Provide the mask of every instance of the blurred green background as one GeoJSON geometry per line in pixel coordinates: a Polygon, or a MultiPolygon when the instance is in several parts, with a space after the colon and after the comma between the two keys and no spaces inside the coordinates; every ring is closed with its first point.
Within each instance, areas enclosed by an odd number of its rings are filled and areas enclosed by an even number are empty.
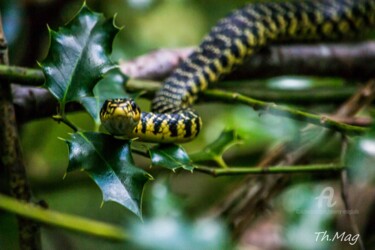
{"type": "MultiPolygon", "coordinates": [[[[242,0],[109,0],[105,1],[87,0],[88,6],[95,11],[104,13],[107,18],[117,13],[116,24],[124,27],[114,42],[113,60],[130,59],[159,48],[171,48],[197,45],[218,19],[226,15],[229,11],[249,2],[242,0]]],[[[33,192],[36,199],[46,201],[51,209],[126,226],[140,223],[136,217],[118,204],[106,203],[101,207],[101,194],[99,189],[84,172],[76,172],[65,176],[68,160],[67,146],[59,137],[68,139],[70,130],[66,126],[57,124],[51,118],[29,122],[20,128],[24,155],[33,192]]],[[[261,115],[246,106],[232,106],[214,103],[198,105],[197,110],[203,116],[204,128],[198,139],[183,146],[189,152],[198,151],[217,138],[224,128],[234,128],[243,139],[245,144],[233,148],[226,153],[226,158],[229,162],[239,166],[252,166],[275,143],[297,137],[297,131],[302,125],[289,119],[276,117],[265,114],[261,115]]],[[[70,0],[1,0],[0,7],[5,31],[10,47],[10,64],[29,67],[37,67],[36,61],[42,61],[48,50],[48,42],[47,24],[54,30],[68,21],[80,8],[82,1],[70,0]]],[[[136,156],[136,162],[152,174],[156,180],[146,185],[143,207],[146,220],[152,216],[155,205],[151,204],[155,197],[152,192],[160,179],[164,179],[169,191],[179,197],[179,208],[188,220],[204,214],[211,206],[222,199],[230,189],[245,177],[230,177],[214,178],[207,175],[182,171],[176,174],[163,169],[154,168],[149,169],[149,161],[136,156]]],[[[286,235],[283,245],[296,249],[329,249],[330,245],[314,245],[310,248],[292,240],[298,235],[293,232],[308,228],[314,220],[318,228],[331,218],[320,217],[302,218],[293,217],[293,206],[306,209],[314,205],[305,200],[313,200],[321,190],[310,181],[313,177],[298,174],[292,181],[307,183],[290,190],[299,197],[306,202],[285,205],[289,198],[288,193],[275,203],[275,207],[290,208],[285,213],[284,221],[281,235],[286,235]]],[[[43,227],[42,235],[44,249],[125,249],[126,244],[113,242],[50,227],[43,227]]],[[[17,249],[17,231],[14,217],[0,210],[0,249],[17,249]]],[[[287,91],[301,88],[308,89],[321,83],[319,79],[307,79],[295,78],[296,85],[289,87],[284,81],[292,78],[288,77],[253,82],[265,88],[281,88],[287,91]]],[[[321,148],[321,152],[316,154],[317,160],[334,160],[338,158],[337,143],[334,142],[321,148]]],[[[68,116],[79,126],[89,130],[93,128],[93,123],[87,113],[77,112],[68,116]]],[[[303,108],[328,113],[334,109],[334,104],[311,105],[303,108]]],[[[339,79],[333,79],[325,82],[324,86],[339,88],[345,83],[339,79]]],[[[142,109],[149,109],[149,100],[139,100],[142,109]]],[[[316,237],[310,229],[303,237],[316,237]]]]}

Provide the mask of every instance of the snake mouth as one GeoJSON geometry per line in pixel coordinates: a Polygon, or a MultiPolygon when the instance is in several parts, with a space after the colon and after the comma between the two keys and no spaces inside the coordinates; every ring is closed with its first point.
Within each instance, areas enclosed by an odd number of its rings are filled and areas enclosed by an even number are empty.
{"type": "Polygon", "coordinates": [[[140,108],[136,104],[132,99],[109,99],[104,102],[100,112],[100,116],[101,122],[103,126],[110,134],[128,137],[132,137],[132,133],[134,129],[137,125],[140,120],[141,112],[140,108]]]}

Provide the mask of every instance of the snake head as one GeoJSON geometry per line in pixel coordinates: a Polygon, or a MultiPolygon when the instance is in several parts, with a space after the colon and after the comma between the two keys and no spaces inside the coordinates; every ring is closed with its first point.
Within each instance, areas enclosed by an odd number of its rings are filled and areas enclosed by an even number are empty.
{"type": "Polygon", "coordinates": [[[114,135],[125,136],[130,138],[134,129],[137,125],[140,119],[141,115],[141,111],[137,104],[131,99],[109,99],[104,102],[100,112],[100,117],[102,124],[108,132],[114,135]]]}

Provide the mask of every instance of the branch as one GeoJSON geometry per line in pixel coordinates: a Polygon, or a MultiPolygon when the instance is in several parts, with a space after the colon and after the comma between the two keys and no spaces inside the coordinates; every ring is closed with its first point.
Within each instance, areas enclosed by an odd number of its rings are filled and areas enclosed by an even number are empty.
{"type": "Polygon", "coordinates": [[[51,225],[75,231],[99,237],[115,240],[127,240],[129,237],[127,233],[120,227],[109,224],[88,219],[77,216],[62,213],[42,208],[28,203],[22,202],[0,194],[0,208],[9,212],[14,213],[20,216],[24,217],[51,225]]]}
{"type": "MultiPolygon", "coordinates": [[[[217,89],[210,89],[203,92],[201,95],[206,101],[214,101],[212,102],[220,101],[226,103],[230,102],[235,103],[241,103],[250,106],[256,110],[263,110],[271,114],[294,119],[300,121],[307,122],[319,126],[350,134],[361,134],[367,131],[367,129],[357,126],[353,126],[331,119],[327,116],[322,116],[313,114],[295,109],[284,106],[280,106],[272,103],[262,101],[237,93],[219,90],[217,89]]],[[[161,88],[161,84],[153,81],[130,80],[126,87],[132,91],[141,91],[141,90],[154,92],[161,88]]]]}
{"type": "Polygon", "coordinates": [[[342,123],[338,122],[327,117],[313,114],[295,109],[284,106],[280,106],[273,103],[269,103],[251,98],[240,94],[236,93],[227,92],[219,90],[208,90],[202,93],[203,96],[212,101],[221,101],[227,103],[227,102],[240,103],[250,106],[256,110],[264,110],[269,113],[275,115],[290,118],[292,119],[309,123],[319,126],[327,128],[340,132],[355,135],[361,134],[369,130],[365,128],[349,125],[342,123]]]}
{"type": "MultiPolygon", "coordinates": [[[[31,120],[42,118],[50,117],[57,114],[58,103],[55,97],[47,90],[43,88],[36,87],[22,86],[14,84],[12,85],[13,101],[16,110],[17,118],[18,123],[24,123],[31,120]]],[[[70,112],[73,111],[82,110],[82,107],[77,103],[67,103],[65,109],[70,112]]]]}
{"type": "MultiPolygon", "coordinates": [[[[227,77],[229,79],[245,79],[266,78],[283,75],[332,76],[353,79],[365,80],[374,76],[375,68],[375,41],[369,41],[365,42],[352,44],[339,44],[281,45],[271,46],[254,55],[243,65],[227,77]]],[[[193,50],[193,48],[183,48],[181,49],[161,49],[148,54],[126,62],[120,62],[120,66],[123,73],[128,75],[133,78],[161,80],[170,74],[177,66],[179,62],[189,55],[193,50]]]]}
{"type": "MultiPolygon", "coordinates": [[[[367,41],[367,42],[348,44],[337,44],[287,45],[271,46],[255,54],[234,72],[226,77],[230,80],[235,80],[267,78],[276,76],[285,75],[324,76],[363,80],[368,79],[374,76],[375,68],[375,41],[367,41]]],[[[161,49],[139,57],[129,61],[120,61],[120,68],[123,73],[135,79],[140,79],[161,80],[168,76],[178,65],[178,64],[192,52],[194,48],[181,48],[179,49],[161,49]]],[[[0,79],[34,86],[43,84],[44,80],[42,72],[37,69],[31,69],[19,67],[12,67],[2,66],[0,69],[0,79]]]]}
{"type": "MultiPolygon", "coordinates": [[[[241,103],[250,106],[256,110],[263,110],[271,114],[285,117],[313,124],[319,126],[350,134],[361,134],[367,131],[367,129],[357,126],[353,126],[330,119],[328,116],[321,116],[298,110],[284,106],[280,106],[272,103],[262,101],[237,93],[219,90],[217,89],[205,90],[201,95],[207,101],[220,101],[226,103],[230,102],[235,103],[241,103]]],[[[127,84],[127,88],[134,91],[138,91],[142,90],[149,91],[157,91],[162,85],[152,81],[130,80],[127,84]]]]}
{"type": "MultiPolygon", "coordinates": [[[[17,124],[15,116],[15,111],[12,100],[12,96],[10,82],[5,82],[0,85],[0,150],[1,159],[0,166],[3,167],[8,174],[10,189],[10,193],[16,198],[27,202],[31,202],[31,192],[26,174],[19,137],[17,129],[17,124]]],[[[18,216],[19,236],[20,241],[19,243],[21,249],[40,249],[41,245],[40,233],[40,229],[39,225],[29,220],[19,217],[18,216]]],[[[0,64],[8,64],[8,55],[6,39],[2,27],[1,14],[0,17],[0,64]]]]}
{"type": "MultiPolygon", "coordinates": [[[[273,104],[276,102],[284,103],[303,104],[325,103],[326,102],[330,104],[335,103],[341,103],[357,92],[357,88],[353,87],[342,87],[333,89],[327,88],[321,89],[288,91],[280,90],[261,89],[247,88],[248,89],[241,88],[241,91],[236,91],[249,98],[249,103],[245,103],[255,108],[260,101],[265,109],[265,110],[269,110],[269,106],[273,106],[280,107],[273,104]],[[264,101],[270,101],[273,103],[267,103],[264,101]],[[254,99],[260,99],[263,101],[256,100],[254,99]]],[[[130,79],[126,84],[126,90],[133,92],[144,92],[143,97],[152,98],[155,92],[159,90],[163,85],[159,82],[148,80],[144,80],[130,79]]],[[[334,118],[334,122],[345,124],[356,125],[362,127],[372,125],[372,119],[368,117],[343,117],[336,115],[330,118],[334,118]]],[[[223,89],[225,92],[218,90],[207,90],[201,94],[205,101],[216,101],[221,99],[213,92],[216,92],[230,93],[227,91],[234,89],[239,85],[229,85],[228,82],[219,82],[216,87],[223,89]]],[[[325,116],[316,117],[315,118],[315,123],[322,123],[329,118],[325,116]]],[[[225,96],[223,102],[233,101],[231,97],[228,100],[225,96]]],[[[363,92],[365,95],[372,92],[369,90],[365,92],[363,92]]],[[[231,93],[234,95],[240,95],[236,93],[231,93]]],[[[285,116],[289,117],[288,112],[285,116]]],[[[241,86],[247,85],[242,83],[241,86]]]]}
{"type": "MultiPolygon", "coordinates": [[[[359,88],[352,86],[343,86],[339,88],[336,87],[332,88],[328,87],[303,90],[293,90],[271,89],[261,87],[253,86],[254,82],[243,81],[239,82],[224,81],[216,83],[215,88],[232,91],[235,91],[253,98],[260,99],[264,101],[279,102],[285,103],[302,104],[329,103],[329,104],[336,103],[341,103],[354,94],[359,88]]],[[[161,83],[156,81],[150,80],[129,79],[125,86],[127,91],[134,92],[146,92],[142,96],[151,99],[154,95],[154,93],[162,87],[161,83]]]]}
{"type": "Polygon", "coordinates": [[[318,165],[303,165],[297,166],[299,165],[289,166],[271,166],[266,168],[262,167],[239,167],[219,168],[215,168],[200,166],[194,169],[197,171],[209,174],[215,177],[222,176],[238,175],[251,174],[278,174],[282,173],[286,174],[295,173],[320,173],[324,171],[340,171],[346,168],[342,165],[328,164],[320,164],[318,165]]]}
{"type": "Polygon", "coordinates": [[[21,67],[14,66],[0,65],[0,81],[13,82],[26,85],[33,86],[38,86],[43,84],[44,80],[44,76],[42,71],[38,69],[34,69],[21,67]]]}

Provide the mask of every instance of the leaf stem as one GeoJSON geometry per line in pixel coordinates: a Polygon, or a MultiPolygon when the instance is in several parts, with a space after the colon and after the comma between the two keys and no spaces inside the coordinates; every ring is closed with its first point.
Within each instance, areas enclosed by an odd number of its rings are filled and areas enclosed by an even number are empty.
{"type": "Polygon", "coordinates": [[[149,153],[145,151],[138,148],[132,147],[132,152],[133,152],[139,155],[143,156],[147,158],[151,158],[150,157],[149,153]]]}
{"type": "Polygon", "coordinates": [[[345,166],[337,164],[315,164],[313,165],[305,165],[283,166],[277,166],[265,168],[263,167],[240,167],[218,168],[212,168],[203,166],[199,166],[193,170],[195,170],[204,173],[209,174],[215,177],[222,176],[238,175],[251,174],[274,174],[285,173],[283,174],[292,173],[304,173],[308,172],[310,173],[326,171],[340,171],[346,168],[345,166]]]}
{"type": "Polygon", "coordinates": [[[67,214],[62,213],[55,211],[45,209],[38,206],[33,205],[29,203],[22,202],[4,195],[0,194],[0,208],[9,212],[28,218],[51,225],[87,234],[99,237],[115,240],[129,240],[129,235],[120,227],[102,222],[92,220],[78,216],[67,214]]]}
{"type": "Polygon", "coordinates": [[[189,154],[189,158],[194,162],[198,162],[211,161],[216,162],[217,165],[222,168],[226,168],[228,167],[221,155],[217,155],[209,151],[208,152],[203,150],[204,151],[200,151],[189,154]]]}
{"type": "Polygon", "coordinates": [[[79,130],[73,123],[69,121],[65,115],[59,115],[61,114],[52,116],[53,119],[59,123],[61,122],[68,126],[69,127],[75,132],[79,131],[79,130]]]}

